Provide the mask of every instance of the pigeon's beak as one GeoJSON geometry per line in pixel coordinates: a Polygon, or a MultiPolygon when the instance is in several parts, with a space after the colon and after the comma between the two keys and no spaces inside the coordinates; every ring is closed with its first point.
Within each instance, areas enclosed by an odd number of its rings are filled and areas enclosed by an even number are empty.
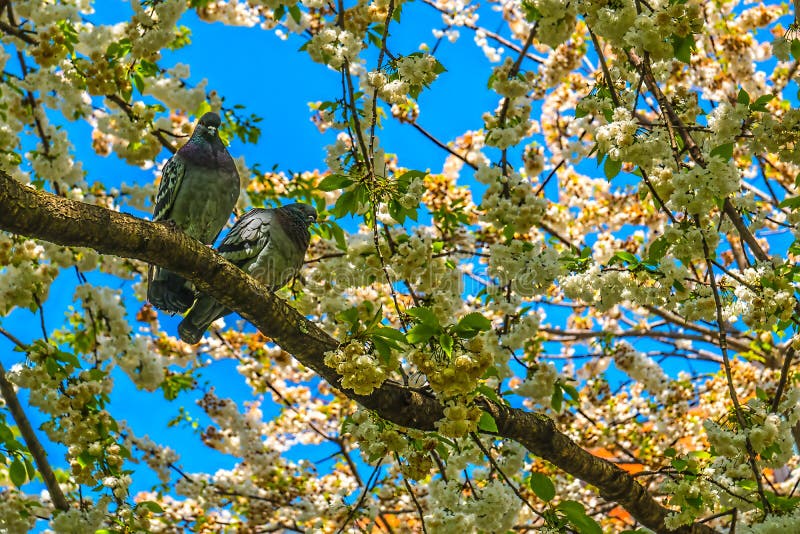
{"type": "Polygon", "coordinates": [[[309,225],[313,224],[317,221],[317,217],[314,215],[310,215],[307,217],[307,221],[309,225]]]}
{"type": "Polygon", "coordinates": [[[207,130],[213,135],[216,135],[217,133],[217,128],[213,126],[207,126],[207,130]]]}

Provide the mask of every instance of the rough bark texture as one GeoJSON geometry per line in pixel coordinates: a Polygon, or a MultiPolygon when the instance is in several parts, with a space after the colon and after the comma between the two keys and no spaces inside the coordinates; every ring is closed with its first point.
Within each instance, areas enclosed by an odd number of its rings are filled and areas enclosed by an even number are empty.
{"type": "MultiPolygon", "coordinates": [[[[437,400],[395,384],[387,383],[369,395],[363,396],[341,388],[339,375],[323,363],[324,353],[337,347],[338,342],[239,269],[199,242],[162,223],[155,223],[93,205],[66,199],[25,186],[0,170],[0,229],[66,246],[90,247],[101,253],[147,261],[186,277],[230,309],[237,311],[276,343],[347,396],[386,419],[400,425],[423,430],[434,430],[436,421],[443,417],[443,407],[437,400]]],[[[496,420],[499,436],[512,439],[524,445],[531,453],[547,460],[566,472],[596,487],[604,498],[618,503],[642,524],[658,532],[707,533],[716,531],[707,526],[697,523],[672,532],[665,527],[664,519],[669,510],[663,507],[628,473],[614,465],[587,452],[556,429],[554,422],[546,416],[504,406],[482,397],[479,402],[496,420]]]]}

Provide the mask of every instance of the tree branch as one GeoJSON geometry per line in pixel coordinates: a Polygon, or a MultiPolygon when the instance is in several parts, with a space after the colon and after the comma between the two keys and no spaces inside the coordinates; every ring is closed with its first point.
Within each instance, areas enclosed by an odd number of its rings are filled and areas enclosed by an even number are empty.
{"type": "MultiPolygon", "coordinates": [[[[198,289],[209,294],[251,322],[278,345],[350,398],[395,424],[422,430],[435,430],[435,422],[443,418],[443,406],[435,399],[398,384],[386,383],[369,395],[359,395],[341,387],[341,377],[323,362],[325,352],[337,349],[337,341],[249,276],[201,243],[163,223],[153,223],[101,207],[63,198],[26,186],[0,171],[0,229],[66,246],[90,247],[101,253],[142,260],[170,270],[194,282],[198,289]]],[[[587,452],[557,429],[553,420],[542,414],[526,412],[479,397],[476,402],[493,417],[499,430],[498,436],[518,441],[531,452],[598,489],[601,496],[622,506],[642,524],[658,532],[670,532],[663,521],[670,510],[662,506],[628,473],[611,463],[587,452]]],[[[673,531],[683,533],[710,533],[714,530],[703,524],[693,524],[673,531]]]]}
{"type": "MultiPolygon", "coordinates": [[[[20,432],[35,462],[56,509],[63,511],[68,511],[70,506],[58,483],[54,472],[47,458],[47,454],[35,433],[31,424],[20,403],[13,386],[8,380],[2,363],[0,363],[0,393],[20,432]]],[[[26,352],[28,347],[1,328],[0,331],[26,352]]]]}

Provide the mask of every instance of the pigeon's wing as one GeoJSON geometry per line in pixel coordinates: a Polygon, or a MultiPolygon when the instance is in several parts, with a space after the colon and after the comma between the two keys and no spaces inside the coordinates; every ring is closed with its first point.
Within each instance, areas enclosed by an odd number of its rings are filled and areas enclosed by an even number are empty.
{"type": "Polygon", "coordinates": [[[153,214],[153,221],[159,221],[164,220],[168,218],[184,176],[186,166],[182,158],[176,154],[164,165],[161,181],[157,192],[153,214]]]}
{"type": "Polygon", "coordinates": [[[220,244],[217,250],[224,258],[233,263],[240,266],[257,257],[260,252],[270,243],[270,230],[274,214],[273,210],[256,208],[251,210],[238,219],[230,231],[220,244]]]}

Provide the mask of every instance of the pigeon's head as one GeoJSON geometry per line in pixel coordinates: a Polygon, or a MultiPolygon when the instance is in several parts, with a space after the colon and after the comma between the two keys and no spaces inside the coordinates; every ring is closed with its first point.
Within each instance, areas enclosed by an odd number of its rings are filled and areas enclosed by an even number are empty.
{"type": "Polygon", "coordinates": [[[195,130],[195,134],[199,134],[203,137],[209,140],[212,140],[218,137],[218,132],[221,122],[220,116],[216,113],[212,112],[206,112],[200,119],[195,130]]]}
{"type": "Polygon", "coordinates": [[[295,219],[303,222],[307,227],[315,223],[317,219],[317,211],[313,206],[303,203],[294,203],[281,207],[285,210],[295,219]]]}

